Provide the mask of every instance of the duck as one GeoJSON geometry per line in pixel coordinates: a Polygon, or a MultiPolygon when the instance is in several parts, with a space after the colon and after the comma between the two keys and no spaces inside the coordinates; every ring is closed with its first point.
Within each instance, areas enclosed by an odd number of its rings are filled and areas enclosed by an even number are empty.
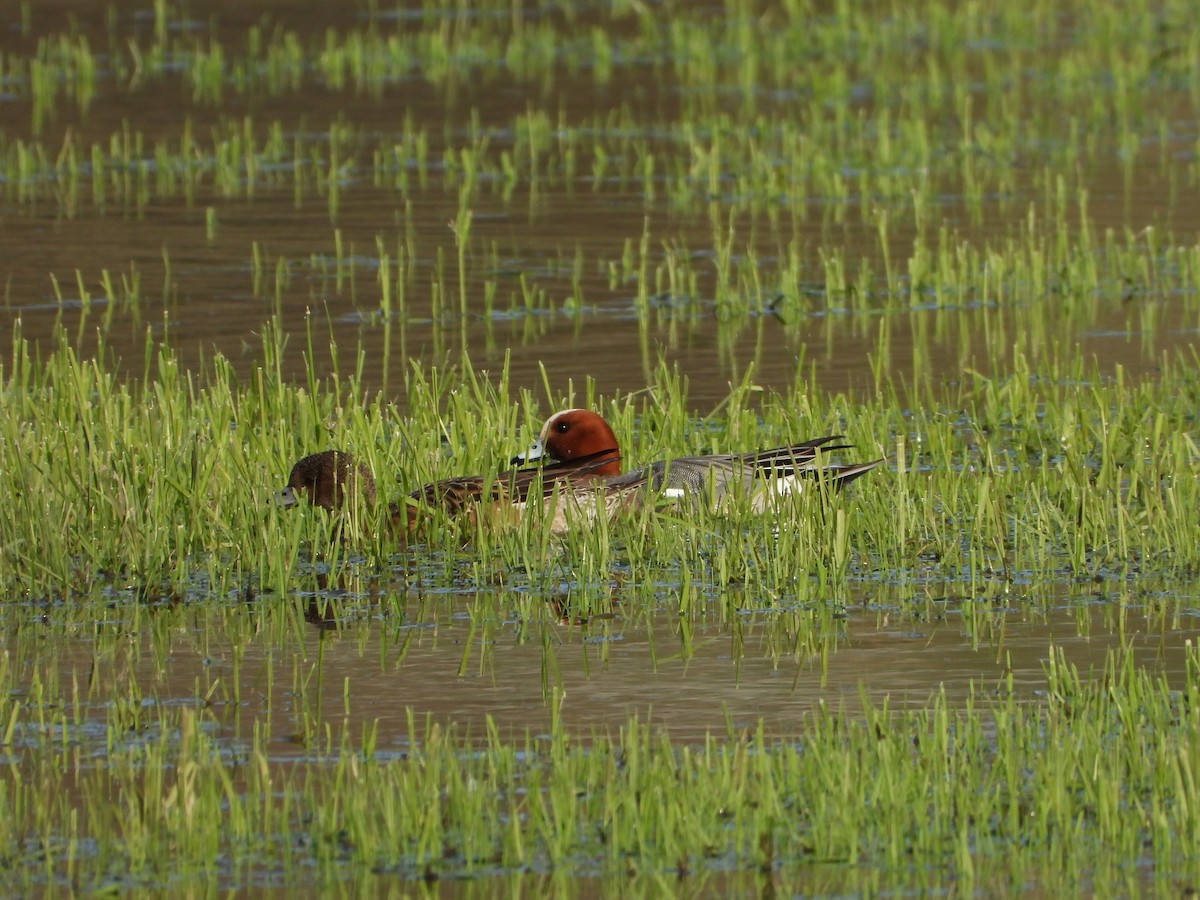
{"type": "Polygon", "coordinates": [[[659,461],[623,474],[619,444],[612,429],[598,412],[574,407],[554,413],[545,422],[531,448],[513,457],[510,463],[525,465],[547,459],[558,465],[586,459],[595,464],[580,481],[602,480],[609,490],[623,490],[627,478],[629,490],[642,485],[665,499],[706,498],[713,508],[724,508],[735,496],[748,496],[752,511],[764,512],[775,498],[800,491],[805,481],[820,478],[838,489],[886,462],[883,458],[855,464],[828,464],[820,460],[821,453],[852,448],[841,435],[829,435],[762,451],[683,457],[659,461]]]}
{"type": "MultiPolygon", "coordinates": [[[[611,454],[583,454],[555,464],[512,469],[494,476],[464,476],[436,481],[413,490],[402,500],[389,502],[387,515],[392,531],[407,537],[418,533],[434,519],[438,510],[450,519],[465,515],[472,523],[483,510],[514,522],[531,503],[539,503],[551,512],[551,530],[558,534],[570,528],[580,508],[588,515],[618,507],[624,497],[641,486],[637,479],[592,478],[597,468],[612,464],[611,454]]],[[[275,504],[286,509],[298,505],[302,497],[311,504],[331,511],[341,509],[359,500],[373,506],[377,497],[377,486],[370,469],[353,454],[345,450],[331,449],[304,456],[292,466],[286,486],[275,494],[275,504]]]]}
{"type": "Polygon", "coordinates": [[[339,509],[347,505],[347,500],[359,496],[368,503],[375,502],[377,489],[373,475],[368,467],[349,452],[333,449],[305,456],[293,465],[286,486],[275,495],[276,505],[289,508],[297,504],[302,494],[310,504],[329,510],[339,509]]]}

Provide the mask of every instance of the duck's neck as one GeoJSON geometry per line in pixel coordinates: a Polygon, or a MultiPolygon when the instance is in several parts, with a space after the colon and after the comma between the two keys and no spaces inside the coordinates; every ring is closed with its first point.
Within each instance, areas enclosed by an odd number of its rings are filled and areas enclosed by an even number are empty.
{"type": "Polygon", "coordinates": [[[597,453],[595,457],[599,464],[591,473],[600,477],[609,477],[621,474],[620,454],[618,449],[614,448],[597,453]]]}

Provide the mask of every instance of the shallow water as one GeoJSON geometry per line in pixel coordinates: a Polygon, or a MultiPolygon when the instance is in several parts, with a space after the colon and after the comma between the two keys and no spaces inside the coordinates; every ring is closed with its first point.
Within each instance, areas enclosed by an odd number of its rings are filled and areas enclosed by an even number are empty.
{"type": "MultiPolygon", "coordinates": [[[[202,179],[193,195],[122,193],[100,205],[86,192],[25,203],[11,193],[0,218],[4,296],[0,327],[46,344],[60,324],[87,349],[102,325],[108,353],[140,375],[146,331],[169,340],[187,366],[221,352],[244,374],[262,364],[259,331],[278,313],[289,336],[283,371],[303,377],[307,326],[315,333],[318,375],[328,363],[323,340],[332,335],[344,358],[363,348],[365,382],[395,395],[411,362],[453,364],[465,349],[475,365],[496,371],[508,362],[513,388],[561,392],[590,378],[603,393],[639,391],[661,356],[688,377],[689,401],[700,415],[720,401],[751,367],[755,383],[781,390],[811,375],[828,391],[872,391],[871,355],[886,347],[879,367],[897,384],[911,379],[917,366],[938,380],[955,380],[964,369],[1003,370],[1005,360],[991,356],[985,333],[1015,326],[1014,310],[974,301],[942,308],[880,297],[860,307],[820,293],[818,249],[835,243],[848,260],[881,258],[873,224],[851,214],[830,222],[818,196],[805,216],[789,220],[785,237],[809,249],[812,304],[798,315],[720,314],[711,292],[715,230],[706,207],[675,208],[663,191],[651,198],[637,181],[593,184],[588,175],[484,193],[473,207],[468,317],[447,297],[442,317],[431,316],[429,293],[440,253],[454,282],[456,193],[435,165],[427,182],[402,191],[373,182],[370,160],[360,154],[347,168],[336,207],[313,187],[299,200],[291,183],[263,182],[250,197],[227,196],[202,179]],[[634,284],[611,281],[607,268],[644,235],[656,260],[674,246],[700,260],[697,297],[664,290],[647,310],[637,310],[634,284]],[[414,249],[407,313],[378,320],[378,246],[395,255],[406,243],[414,249]],[[101,292],[101,273],[139,278],[140,302],[119,304],[101,292]],[[545,292],[549,307],[525,312],[516,299],[522,277],[545,292]],[[286,270],[280,294],[255,285],[255,247],[265,261],[260,279],[269,283],[286,270]],[[339,238],[354,273],[340,280],[330,266],[339,238]],[[478,312],[488,280],[501,286],[491,316],[478,312]],[[505,264],[502,273],[477,265],[487,249],[505,264]],[[578,255],[584,260],[577,279],[562,268],[578,255]],[[212,235],[205,228],[209,208],[219,222],[212,235]]],[[[493,146],[513,146],[507,124],[529,101],[519,90],[481,86],[470,96],[447,97],[424,81],[390,87],[379,98],[327,90],[284,94],[259,111],[235,95],[223,109],[180,100],[181,85],[172,78],[139,86],[135,102],[103,78],[85,116],[67,103],[33,134],[30,102],[12,93],[0,100],[0,119],[11,135],[55,146],[72,135],[102,143],[128,123],[153,138],[176,139],[185,114],[198,135],[242,114],[318,133],[339,119],[370,135],[397,129],[397,109],[430,134],[429,159],[438,159],[473,127],[494,128],[493,146]],[[471,111],[486,97],[482,119],[471,125],[471,111]]],[[[952,622],[918,638],[877,624],[868,639],[863,620],[856,620],[824,683],[812,672],[721,663],[721,628],[700,643],[712,657],[656,666],[643,636],[627,633],[615,644],[611,670],[666,679],[655,714],[671,721],[670,703],[692,690],[743,718],[761,714],[783,721],[813,698],[840,698],[860,663],[856,640],[889,646],[888,678],[874,678],[870,689],[924,696],[941,685],[998,674],[992,653],[971,650],[954,655],[953,678],[943,679],[925,640],[954,645],[952,622]]],[[[1152,375],[1162,352],[1195,345],[1198,324],[1185,308],[1164,304],[1150,317],[1142,302],[1094,305],[1063,317],[1059,339],[1098,359],[1101,370],[1152,375]]],[[[1094,231],[1194,230],[1195,209],[1183,201],[1169,160],[1128,170],[1113,160],[1088,172],[1090,225],[1094,231]]],[[[505,691],[537,667],[517,650],[472,682],[438,677],[388,694],[383,679],[367,693],[477,718],[490,683],[505,691]],[[454,692],[464,683],[473,705],[454,692]]],[[[567,75],[544,87],[539,103],[580,120],[621,110],[635,88],[638,111],[661,110],[679,102],[669,84],[625,84],[623,69],[604,90],[567,75]]],[[[317,3],[258,4],[212,3],[220,34],[232,39],[252,23],[270,21],[305,36],[362,25],[364,13],[317,3]]],[[[978,221],[952,191],[938,195],[938,213],[962,238],[981,241],[1008,234],[1041,190],[1018,181],[1015,196],[988,199],[978,221]]],[[[14,26],[0,33],[0,46],[17,53],[74,22],[100,48],[107,43],[103,3],[37,4],[28,36],[14,26]]],[[[567,683],[567,710],[582,724],[602,724],[636,702],[600,668],[588,680],[567,683]]],[[[757,230],[760,265],[772,268],[782,232],[767,223],[757,230]]],[[[141,14],[118,16],[120,27],[145,40],[153,23],[141,14]]],[[[899,250],[912,240],[912,225],[899,222],[891,240],[899,250]]],[[[1052,629],[1036,619],[1027,626],[1043,647],[1052,629]]],[[[667,153],[672,146],[647,125],[648,146],[667,153]]],[[[690,731],[722,721],[716,715],[681,725],[690,731]]],[[[527,698],[532,713],[545,714],[536,691],[527,698]]],[[[1020,670],[1037,672],[1033,657],[1020,670]]]]}
{"type": "MultiPolygon", "coordinates": [[[[13,136],[55,147],[69,138],[102,145],[131,125],[152,140],[178,141],[185,114],[199,141],[246,116],[319,141],[331,121],[352,125],[362,142],[397,131],[398,108],[429,136],[430,173],[424,184],[381,185],[365,149],[347,161],[335,205],[326,190],[294,188],[296,179],[315,177],[306,167],[263,174],[251,196],[230,196],[205,178],[190,191],[111,186],[104,204],[91,198],[86,163],[77,191],[23,203],[10,196],[0,220],[4,297],[0,326],[46,343],[59,323],[89,348],[103,319],[108,351],[140,375],[146,331],[169,341],[189,368],[220,352],[244,375],[261,363],[260,331],[275,313],[291,336],[282,364],[285,375],[304,377],[307,327],[314,329],[318,375],[331,366],[324,340],[335,338],[344,364],[362,346],[365,383],[396,397],[411,360],[444,365],[467,353],[475,366],[496,372],[509,360],[512,385],[542,394],[543,368],[552,391],[592,378],[603,394],[640,391],[660,357],[688,376],[690,402],[704,414],[752,367],[756,384],[780,390],[810,377],[828,391],[873,391],[872,357],[895,383],[910,383],[918,369],[939,379],[956,379],[964,368],[988,372],[1005,370],[986,332],[1020,329],[1020,306],[976,298],[941,306],[921,299],[826,297],[821,251],[839,250],[852,268],[865,260],[878,274],[883,262],[876,225],[858,209],[858,196],[831,220],[829,200],[813,196],[809,208],[772,222],[780,210],[730,214],[694,201],[680,209],[663,187],[649,197],[636,176],[595,181],[583,170],[572,180],[547,175],[537,187],[484,190],[471,207],[467,316],[460,315],[454,222],[458,213],[457,191],[438,162],[483,127],[493,152],[516,146],[510,118],[525,112],[527,100],[519,91],[479,88],[476,96],[447,98],[420,81],[393,86],[381,99],[325,90],[283,94],[256,112],[232,96],[227,109],[179,102],[180,84],[169,78],[139,86],[133,120],[129,97],[102,82],[85,115],[67,105],[33,135],[29,103],[12,95],[0,100],[0,120],[13,136]],[[763,297],[750,312],[727,312],[715,292],[716,244],[736,221],[740,228],[731,261],[761,270],[763,297]],[[803,248],[805,310],[768,311],[782,285],[772,279],[788,243],[803,248]],[[404,311],[380,317],[379,249],[394,264],[404,254],[409,271],[404,311]],[[644,238],[651,256],[650,308],[638,310],[637,284],[609,273],[644,238]],[[692,261],[697,291],[673,289],[652,271],[671,255],[692,261]],[[137,304],[105,297],[104,272],[117,284],[137,273],[137,304]],[[491,313],[482,311],[488,283],[495,292],[491,313]],[[452,293],[433,306],[439,282],[452,293]],[[528,311],[524,290],[542,293],[528,311]],[[335,272],[339,245],[346,269],[335,272]]],[[[1191,119],[1179,121],[1179,172],[1146,162],[1131,171],[1104,159],[1082,174],[1092,232],[1187,234],[1197,229],[1196,211],[1179,186],[1189,164],[1191,119]]],[[[1200,322],[1174,305],[1142,301],[1091,304],[1085,313],[1064,313],[1057,339],[1076,344],[1107,373],[1119,365],[1134,376],[1155,372],[1160,352],[1193,345],[1200,322]]],[[[961,240],[978,243],[1016,234],[1030,206],[1045,203],[1044,188],[1017,180],[1012,195],[986,198],[976,214],[951,184],[935,197],[939,222],[961,240]]],[[[642,114],[678,102],[670,85],[622,83],[621,69],[602,91],[583,77],[560,77],[538,101],[548,110],[569,110],[572,122],[617,114],[635,91],[642,114]]],[[[240,4],[214,4],[218,33],[236,39],[248,21],[275,21],[304,38],[326,27],[361,27],[364,14],[302,2],[248,14],[240,4]]],[[[38,4],[28,39],[11,27],[2,39],[16,52],[64,26],[65,10],[38,4]]],[[[103,3],[72,4],[70,14],[103,47],[103,3]]],[[[911,250],[915,228],[903,215],[895,215],[888,247],[898,261],[911,250]]],[[[645,146],[665,156],[687,151],[647,126],[645,146]]],[[[150,22],[136,15],[122,23],[145,40],[150,22]]]]}
{"type": "MultiPolygon", "coordinates": [[[[789,220],[785,237],[810,250],[811,306],[798,314],[720,314],[711,290],[717,234],[706,207],[676,208],[663,191],[650,199],[638,181],[595,184],[585,175],[483,194],[473,206],[469,315],[460,317],[453,297],[433,316],[429,296],[441,253],[455,285],[453,223],[459,202],[435,165],[426,184],[401,191],[374,183],[370,160],[359,154],[346,173],[335,212],[326,192],[263,181],[249,197],[227,196],[203,179],[192,196],[169,192],[140,199],[128,192],[99,205],[86,194],[25,203],[10,197],[0,222],[5,303],[0,324],[46,345],[60,324],[87,349],[102,324],[107,352],[134,374],[141,374],[146,330],[169,341],[188,367],[219,351],[246,375],[262,363],[259,331],[277,314],[289,338],[282,369],[300,380],[306,371],[307,327],[315,334],[318,375],[328,363],[323,340],[332,335],[344,359],[361,346],[366,384],[396,396],[410,363],[456,363],[464,350],[475,365],[495,371],[508,364],[513,388],[560,391],[591,378],[603,393],[639,391],[661,357],[688,376],[689,402],[702,415],[752,368],[755,383],[780,390],[812,376],[828,391],[872,391],[871,355],[893,382],[907,382],[918,368],[950,382],[966,370],[1003,371],[1006,360],[990,355],[987,333],[1017,326],[1020,305],[895,303],[882,295],[864,305],[822,295],[817,250],[835,243],[848,260],[881,258],[875,227],[854,214],[830,222],[818,196],[805,216],[789,220]],[[646,310],[635,304],[636,284],[611,280],[607,269],[644,235],[656,260],[675,247],[699,260],[698,296],[663,290],[646,310]],[[394,255],[413,247],[407,313],[379,318],[378,248],[394,255]],[[121,304],[103,295],[99,278],[139,277],[141,301],[121,304]],[[521,278],[544,291],[550,305],[525,312],[517,298],[521,278]],[[486,282],[500,285],[492,314],[479,313],[486,282]],[[259,280],[271,284],[286,270],[279,294],[255,283],[255,253],[265,260],[259,280]],[[339,241],[351,265],[340,277],[332,264],[339,241]],[[487,248],[505,267],[500,273],[477,263],[487,248]],[[564,268],[578,256],[584,260],[577,278],[564,268]],[[205,227],[209,208],[219,223],[211,235],[205,227]]],[[[1004,646],[971,647],[952,611],[936,624],[889,626],[890,613],[851,613],[838,627],[824,673],[800,664],[731,657],[727,626],[696,635],[688,660],[678,659],[671,627],[620,627],[601,639],[565,625],[553,636],[562,657],[563,716],[582,727],[611,725],[635,710],[694,737],[704,730],[763,717],[782,729],[815,702],[836,703],[857,692],[860,679],[870,695],[919,703],[938,688],[962,698],[971,678],[988,682],[1003,674],[1011,653],[1014,679],[1033,691],[1049,640],[1064,641],[1090,663],[1112,640],[1079,636],[1074,614],[1029,615],[1020,601],[1006,614],[1004,646]],[[594,641],[607,641],[605,664],[584,664],[600,654],[594,641]]],[[[397,106],[430,136],[429,158],[437,160],[472,128],[471,111],[487,95],[482,121],[497,148],[514,145],[507,123],[527,107],[519,91],[480,89],[475,96],[447,98],[427,83],[399,85],[377,98],[327,90],[273,97],[268,109],[253,111],[235,96],[227,109],[179,102],[180,84],[170,79],[140,86],[134,111],[127,96],[103,81],[85,116],[68,105],[33,135],[28,102],[10,94],[0,102],[0,118],[13,133],[54,146],[72,134],[101,143],[128,122],[152,138],[176,139],[185,113],[197,135],[243,113],[318,133],[339,119],[370,135],[397,129],[397,106]]],[[[487,713],[515,728],[545,722],[540,643],[499,641],[470,675],[458,675],[462,624],[452,614],[394,666],[376,633],[350,647],[340,634],[313,629],[309,640],[329,642],[324,657],[331,685],[351,676],[354,696],[397,723],[405,706],[477,726],[487,713]]],[[[1061,339],[1098,359],[1101,370],[1152,375],[1163,351],[1195,344],[1197,324],[1185,308],[1164,305],[1148,320],[1144,303],[1096,304],[1063,316],[1061,339]]],[[[1183,202],[1171,170],[1145,164],[1129,173],[1113,161],[1088,173],[1092,230],[1194,229],[1195,210],[1183,202]]],[[[670,85],[622,83],[619,71],[613,84],[599,92],[583,78],[564,77],[545,89],[544,107],[569,109],[576,120],[619,111],[635,87],[641,111],[676,103],[670,85]]],[[[223,36],[268,19],[305,36],[362,25],[362,14],[315,3],[267,5],[213,4],[223,36]]],[[[939,214],[962,238],[981,241],[1008,234],[1040,189],[1019,182],[1016,195],[989,199],[979,220],[968,214],[964,197],[939,194],[939,214]]],[[[101,3],[37,6],[29,37],[11,27],[0,39],[13,53],[64,27],[70,14],[99,47],[107,41],[101,3]]],[[[757,230],[761,267],[772,268],[783,232],[768,223],[757,230]]],[[[1182,624],[1148,643],[1176,645],[1192,633],[1182,624]]],[[[898,252],[913,239],[912,225],[899,221],[891,241],[898,252]]],[[[185,654],[173,659],[184,685],[199,672],[185,654]]],[[[144,40],[152,23],[135,15],[121,24],[144,40]]],[[[647,130],[648,147],[671,153],[671,144],[647,130]]],[[[1160,663],[1170,672],[1179,661],[1163,648],[1160,663]]],[[[222,667],[210,658],[206,678],[222,667]]]]}
{"type": "MultiPolygon", "coordinates": [[[[870,363],[886,330],[882,367],[896,383],[912,382],[917,365],[938,380],[957,379],[964,369],[1002,373],[1008,358],[996,356],[985,338],[990,329],[1019,329],[1017,312],[974,303],[948,309],[922,304],[856,310],[837,300],[816,299],[809,311],[782,320],[771,313],[719,316],[711,295],[679,298],[664,294],[658,308],[641,315],[634,306],[634,284],[611,288],[605,275],[584,271],[577,297],[569,280],[547,268],[544,257],[584,250],[588,259],[619,260],[625,243],[641,236],[646,211],[641,196],[578,191],[568,198],[543,198],[535,212],[521,209],[519,200],[492,211],[475,210],[473,232],[481,241],[497,243],[513,274],[500,277],[501,299],[492,315],[430,317],[423,279],[433,263],[427,256],[413,261],[419,273],[410,292],[414,315],[396,318],[387,333],[377,320],[376,260],[362,259],[353,289],[336,290],[334,279],[309,261],[334,257],[333,229],[323,208],[297,213],[290,197],[263,191],[248,207],[229,210],[221,200],[219,239],[205,241],[202,210],[181,203],[158,203],[151,210],[64,220],[56,210],[19,211],[0,220],[6,291],[0,326],[46,343],[60,323],[86,347],[94,346],[97,322],[108,313],[97,277],[139,271],[145,297],[135,315],[115,310],[105,343],[111,353],[140,375],[146,332],[171,341],[184,365],[195,367],[218,351],[244,376],[262,363],[260,331],[275,310],[291,337],[282,363],[284,374],[302,381],[306,371],[306,328],[314,331],[318,375],[332,365],[323,345],[332,336],[340,350],[344,367],[353,347],[363,347],[365,385],[384,389],[403,406],[402,382],[412,360],[438,365],[454,363],[465,349],[474,365],[497,374],[507,361],[512,386],[543,395],[543,374],[556,392],[592,379],[601,394],[630,393],[643,389],[660,358],[688,377],[690,403],[703,415],[752,369],[755,384],[781,391],[800,380],[834,392],[870,393],[876,386],[870,363]],[[248,248],[257,241],[271,260],[290,260],[291,281],[278,303],[254,294],[248,248]],[[507,305],[521,276],[540,287],[558,308],[526,313],[507,305]],[[75,272],[81,272],[93,298],[90,316],[81,315],[75,272]],[[59,303],[50,276],[57,277],[64,299],[59,303]],[[560,308],[570,298],[578,307],[560,308]]],[[[1100,307],[1092,317],[1065,321],[1063,337],[1110,374],[1119,364],[1133,377],[1156,372],[1160,352],[1189,347],[1197,340],[1197,323],[1187,311],[1165,306],[1147,327],[1144,307],[1134,304],[1100,307]]],[[[396,196],[351,187],[337,225],[348,248],[373,254],[376,234],[395,245],[396,196]]],[[[455,213],[454,199],[435,191],[406,197],[425,254],[452,253],[443,234],[455,213]]],[[[655,228],[654,241],[678,239],[693,247],[712,241],[706,223],[669,221],[655,228]]],[[[878,255],[862,229],[848,229],[842,249],[849,258],[878,255]]],[[[1132,219],[1136,228],[1160,221],[1163,205],[1132,219]]],[[[816,244],[821,238],[819,221],[802,240],[816,244]]]]}
{"type": "MultiPolygon", "coordinates": [[[[203,705],[212,713],[212,727],[235,747],[259,725],[266,725],[275,762],[311,759],[321,740],[305,737],[306,722],[331,722],[355,735],[375,728],[379,754],[404,754],[431,723],[483,738],[489,718],[503,736],[547,735],[555,702],[561,722],[580,737],[609,733],[636,717],[666,730],[676,741],[699,742],[707,735],[753,730],[760,721],[767,734],[786,740],[819,707],[861,716],[863,697],[875,707],[920,709],[939,691],[956,707],[972,702],[985,711],[989,696],[1012,689],[1017,697],[1032,703],[1045,693],[1052,647],[1086,677],[1100,677],[1108,651],[1124,647],[1144,667],[1179,685],[1186,676],[1186,646],[1200,638],[1200,594],[1171,599],[1065,588],[1058,594],[970,600],[952,597],[865,596],[835,610],[765,607],[736,613],[736,626],[716,619],[683,631],[671,610],[638,610],[615,595],[611,610],[583,621],[551,603],[532,621],[506,606],[502,595],[446,595],[430,602],[403,595],[313,598],[306,611],[309,627],[277,639],[230,640],[226,612],[162,608],[143,617],[142,628],[115,642],[97,632],[60,641],[52,655],[58,680],[86,684],[93,693],[78,740],[85,757],[104,750],[107,707],[134,679],[151,705],[203,705]],[[410,714],[420,733],[410,735],[410,714]]],[[[114,635],[125,632],[118,618],[103,628],[114,635]]]]}

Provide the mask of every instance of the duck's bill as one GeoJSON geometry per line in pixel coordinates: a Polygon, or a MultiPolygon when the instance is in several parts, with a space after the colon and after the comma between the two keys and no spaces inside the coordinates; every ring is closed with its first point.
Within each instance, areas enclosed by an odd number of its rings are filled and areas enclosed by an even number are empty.
{"type": "Polygon", "coordinates": [[[277,507],[284,508],[289,508],[295,505],[299,502],[295,491],[290,486],[278,491],[274,495],[274,500],[277,507]]]}
{"type": "Polygon", "coordinates": [[[526,465],[542,458],[544,454],[544,448],[541,441],[535,441],[524,453],[515,455],[510,461],[511,465],[526,465]]]}

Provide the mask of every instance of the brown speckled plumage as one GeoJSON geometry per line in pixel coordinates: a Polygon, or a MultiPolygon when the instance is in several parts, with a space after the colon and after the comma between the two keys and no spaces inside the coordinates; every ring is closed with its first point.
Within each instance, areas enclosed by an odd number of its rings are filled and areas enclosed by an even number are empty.
{"type": "Polygon", "coordinates": [[[367,466],[350,453],[337,450],[329,450],[307,456],[296,462],[291,471],[286,488],[281,493],[303,494],[309,503],[327,509],[336,509],[345,505],[347,493],[360,495],[368,502],[374,502],[376,494],[376,485],[372,474],[367,466]]]}
{"type": "MultiPolygon", "coordinates": [[[[547,466],[508,470],[490,478],[471,476],[453,478],[427,484],[413,491],[402,500],[389,503],[389,516],[394,530],[402,534],[416,533],[439,512],[448,517],[474,516],[484,505],[505,515],[510,509],[514,518],[531,498],[541,503],[554,496],[556,490],[572,497],[571,507],[588,506],[603,497],[606,506],[611,505],[613,495],[626,493],[642,485],[626,477],[621,477],[619,487],[608,488],[606,479],[592,479],[595,469],[611,461],[611,456],[601,459],[583,458],[547,466]]],[[[276,497],[281,506],[295,505],[301,495],[314,505],[329,509],[340,509],[356,494],[369,503],[376,501],[376,483],[368,468],[347,451],[328,450],[301,458],[293,467],[287,485],[276,497]]],[[[568,527],[565,516],[556,515],[553,526],[556,531],[568,527]]]]}

